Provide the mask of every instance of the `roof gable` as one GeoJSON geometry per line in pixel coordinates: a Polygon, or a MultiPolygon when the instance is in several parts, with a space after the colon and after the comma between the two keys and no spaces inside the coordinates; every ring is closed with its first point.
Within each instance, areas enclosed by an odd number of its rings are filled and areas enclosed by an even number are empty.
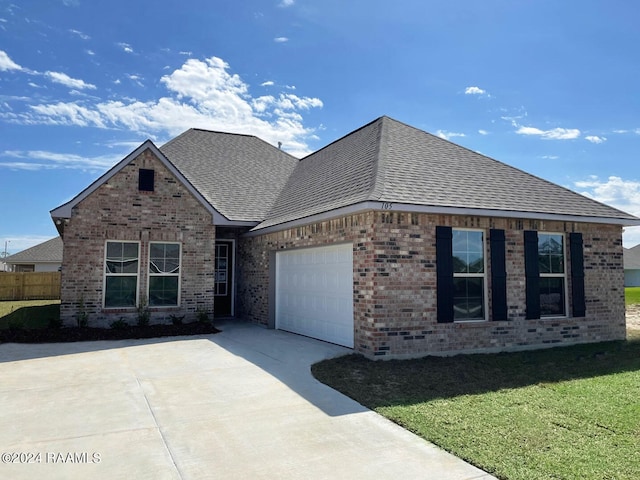
{"type": "MultiPolygon", "coordinates": [[[[70,201],[52,210],[50,213],[53,219],[66,219],[71,218],[72,209],[84,199],[90,195],[146,150],[150,150],[163,164],[196,198],[212,215],[214,223],[221,224],[229,223],[229,220],[219,213],[166,157],[150,140],[147,140],[117,164],[100,177],[70,201]]],[[[56,221],[56,225],[61,231],[60,222],[56,221]]]]}

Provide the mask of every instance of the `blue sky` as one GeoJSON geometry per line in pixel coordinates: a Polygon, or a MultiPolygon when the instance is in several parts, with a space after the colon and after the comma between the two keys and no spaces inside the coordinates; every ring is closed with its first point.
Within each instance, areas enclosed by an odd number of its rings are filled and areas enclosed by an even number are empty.
{"type": "MultiPolygon", "coordinates": [[[[190,127],[254,134],[299,156],[319,148],[382,115],[387,115],[629,212],[640,216],[640,94],[637,87],[640,76],[640,3],[627,1],[519,1],[307,0],[179,1],[0,0],[0,248],[13,253],[57,235],[48,211],[70,199],[148,138],[160,145],[190,127]]],[[[640,227],[625,229],[624,246],[640,244],[640,227]]]]}

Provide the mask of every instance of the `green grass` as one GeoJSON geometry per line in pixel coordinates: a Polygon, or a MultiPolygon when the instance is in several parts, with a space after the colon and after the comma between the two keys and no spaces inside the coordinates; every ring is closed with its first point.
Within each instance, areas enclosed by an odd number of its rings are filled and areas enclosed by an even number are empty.
{"type": "Polygon", "coordinates": [[[59,320],[60,316],[60,300],[34,300],[32,301],[4,301],[0,302],[0,329],[5,329],[10,327],[29,328],[44,328],[49,326],[51,320],[59,320]]]}
{"type": "Polygon", "coordinates": [[[636,304],[640,304],[640,287],[626,287],[625,290],[625,304],[628,305],[636,304]]]}
{"type": "Polygon", "coordinates": [[[486,355],[464,355],[446,358],[429,357],[418,360],[375,362],[353,355],[325,361],[313,366],[313,373],[320,380],[428,440],[502,479],[640,479],[640,340],[586,345],[537,351],[486,355]]]}

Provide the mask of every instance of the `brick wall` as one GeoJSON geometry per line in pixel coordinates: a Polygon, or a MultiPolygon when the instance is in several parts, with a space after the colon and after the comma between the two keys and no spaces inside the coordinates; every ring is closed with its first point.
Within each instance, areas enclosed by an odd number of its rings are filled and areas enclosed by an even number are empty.
{"type": "Polygon", "coordinates": [[[171,314],[185,317],[184,322],[194,320],[199,309],[211,312],[213,308],[213,284],[215,229],[211,215],[148,149],[126,166],[73,209],[72,216],[64,230],[64,256],[62,268],[61,313],[63,323],[74,326],[79,303],[82,299],[90,326],[108,327],[112,321],[124,318],[132,325],[137,320],[136,309],[103,309],[104,253],[106,240],[140,242],[140,272],[138,287],[141,295],[146,297],[148,281],[148,250],[150,241],[180,242],[182,246],[181,285],[181,307],[167,308],[152,308],[151,322],[168,322],[171,314]],[[155,192],[138,192],[138,172],[140,168],[155,170],[155,192]]]}
{"type": "MultiPolygon", "coordinates": [[[[354,318],[355,350],[373,358],[409,357],[430,354],[448,354],[466,351],[493,351],[620,339],[625,337],[624,299],[621,228],[616,226],[579,223],[541,221],[377,211],[354,215],[297,228],[241,240],[239,246],[239,265],[242,277],[238,297],[240,313],[256,322],[266,324],[268,319],[270,252],[293,247],[307,247],[347,241],[353,242],[354,318]],[[506,244],[508,321],[437,323],[435,230],[436,226],[485,229],[495,228],[505,230],[506,244]],[[583,234],[585,275],[585,288],[587,311],[585,318],[572,318],[569,300],[569,316],[564,318],[525,320],[524,229],[545,232],[579,232],[583,234]]],[[[486,295],[490,298],[491,280],[488,274],[486,295]]],[[[567,277],[569,298],[572,294],[570,273],[567,277]]],[[[488,318],[492,317],[492,305],[488,301],[488,318]]],[[[567,254],[566,267],[570,269],[570,259],[567,254]]]]}

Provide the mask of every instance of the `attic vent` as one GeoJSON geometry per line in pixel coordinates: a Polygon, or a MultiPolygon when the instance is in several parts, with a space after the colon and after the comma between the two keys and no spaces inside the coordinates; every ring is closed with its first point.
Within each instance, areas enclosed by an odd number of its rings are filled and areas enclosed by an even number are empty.
{"type": "Polygon", "coordinates": [[[150,169],[139,169],[139,191],[143,191],[154,192],[154,170],[150,169]]]}

